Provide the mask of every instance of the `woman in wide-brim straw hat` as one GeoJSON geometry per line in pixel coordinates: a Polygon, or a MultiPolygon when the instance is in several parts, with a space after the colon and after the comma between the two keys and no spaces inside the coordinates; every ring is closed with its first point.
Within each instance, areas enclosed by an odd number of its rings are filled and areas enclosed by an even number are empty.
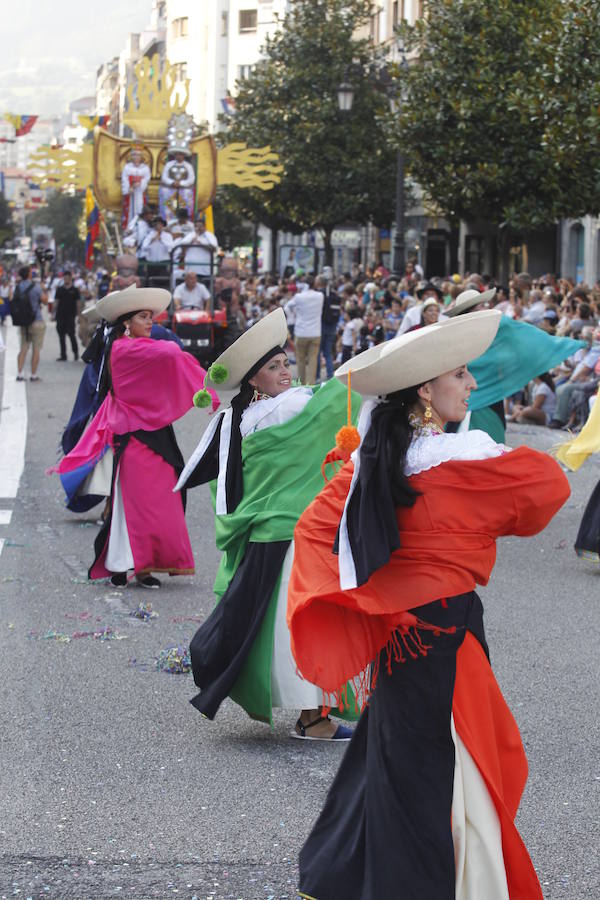
{"type": "MultiPolygon", "coordinates": [[[[194,562],[185,520],[183,497],[172,490],[184,466],[171,424],[192,407],[194,394],[204,387],[205,371],[191,355],[184,353],[175,342],[150,340],[153,316],[166,308],[171,298],[169,292],[161,289],[132,287],[106,296],[97,302],[97,312],[108,324],[101,376],[105,398],[77,444],[56,467],[70,502],[76,496],[110,493],[108,514],[95,543],[96,558],[89,571],[91,580],[110,576],[115,586],[124,586],[134,575],[141,586],[157,588],[161,582],[150,573],[193,574],[194,562]]],[[[219,400],[213,391],[208,400],[216,410],[219,400]]]]}
{"type": "Polygon", "coordinates": [[[212,422],[185,468],[178,485],[190,487],[211,481],[216,521],[216,542],[223,555],[215,583],[218,605],[192,639],[190,648],[194,679],[201,692],[191,701],[202,714],[214,718],[223,700],[229,696],[256,720],[272,723],[274,707],[302,711],[291,735],[308,740],[348,740],[351,731],[322,715],[322,691],[297,675],[286,624],[287,586],[293,555],[293,531],[298,518],[323,485],[321,463],[347,413],[346,391],[335,379],[317,388],[294,387],[285,348],[288,328],[283,310],[277,309],[256,323],[226,350],[208,370],[207,383],[236,392],[229,408],[212,422]]]}
{"type": "MultiPolygon", "coordinates": [[[[468,416],[461,426],[461,430],[484,430],[497,442],[504,442],[506,424],[504,410],[504,400],[524,388],[531,380],[549,371],[584,345],[572,339],[553,336],[524,322],[520,322],[503,315],[495,337],[487,351],[473,363],[472,371],[478,386],[471,397],[468,416]]],[[[495,299],[496,287],[483,292],[471,289],[460,293],[452,307],[444,311],[447,317],[454,318],[481,312],[495,299]]],[[[459,428],[459,423],[453,423],[447,430],[459,428]]]]}
{"type": "Polygon", "coordinates": [[[495,336],[501,313],[484,311],[420,329],[385,344],[379,354],[361,354],[336,371],[342,380],[352,373],[352,387],[366,396],[359,426],[363,441],[355,456],[324,489],[299,520],[295,533],[296,551],[288,595],[288,618],[294,655],[301,673],[329,693],[333,705],[344,691],[339,687],[372,664],[370,680],[363,680],[363,712],[321,813],[300,854],[300,895],[321,900],[374,900],[405,896],[422,900],[543,898],[535,872],[513,822],[528,769],[518,730],[502,697],[488,661],[481,602],[474,587],[488,582],[495,559],[495,541],[501,534],[531,535],[541,530],[566,500],[570,490],[561,469],[549,456],[523,447],[510,451],[482,432],[444,434],[445,421],[464,417],[474,381],[465,363],[483,353],[495,336]]]}

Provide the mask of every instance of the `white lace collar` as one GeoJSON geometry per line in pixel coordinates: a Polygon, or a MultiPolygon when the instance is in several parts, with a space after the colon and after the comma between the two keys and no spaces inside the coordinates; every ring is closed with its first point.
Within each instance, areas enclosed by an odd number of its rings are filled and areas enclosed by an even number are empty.
{"type": "Polygon", "coordinates": [[[414,475],[453,460],[475,460],[493,458],[504,454],[509,448],[495,442],[487,433],[480,430],[474,430],[461,433],[440,434],[415,436],[407,452],[405,470],[407,476],[414,475]]]}

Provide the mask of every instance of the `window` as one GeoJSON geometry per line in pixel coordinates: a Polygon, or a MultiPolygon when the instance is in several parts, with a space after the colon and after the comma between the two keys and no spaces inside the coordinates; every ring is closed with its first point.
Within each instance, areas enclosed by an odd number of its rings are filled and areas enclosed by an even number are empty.
{"type": "Polygon", "coordinates": [[[393,4],[392,21],[393,27],[397,26],[399,22],[399,4],[398,0],[394,0],[393,4]]]}
{"type": "Polygon", "coordinates": [[[226,37],[228,33],[228,12],[222,12],[221,17],[221,36],[226,37]]]}
{"type": "Polygon", "coordinates": [[[181,17],[173,20],[172,25],[172,30],[173,38],[184,37],[188,36],[188,25],[189,21],[188,17],[181,17]]]}
{"type": "Polygon", "coordinates": [[[187,65],[184,61],[183,63],[177,63],[172,66],[172,68],[176,81],[181,82],[185,81],[187,77],[187,65]]]}
{"type": "Polygon", "coordinates": [[[248,78],[251,73],[252,69],[252,65],[239,65],[237,68],[237,76],[238,80],[244,80],[248,78]]]}
{"type": "Polygon", "coordinates": [[[239,10],[239,33],[250,32],[255,32],[257,29],[257,11],[256,9],[249,10],[239,10]]]}
{"type": "Polygon", "coordinates": [[[482,272],[485,267],[484,263],[485,241],[485,237],[474,235],[467,235],[465,243],[465,270],[471,272],[482,272]]]}
{"type": "Polygon", "coordinates": [[[377,10],[370,18],[370,37],[373,43],[378,44],[380,40],[380,18],[381,10],[377,10]]]}

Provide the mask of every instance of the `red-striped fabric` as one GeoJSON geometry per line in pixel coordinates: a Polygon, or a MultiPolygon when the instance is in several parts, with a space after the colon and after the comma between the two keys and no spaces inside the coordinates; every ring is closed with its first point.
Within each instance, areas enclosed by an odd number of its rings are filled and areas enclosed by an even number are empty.
{"type": "Polygon", "coordinates": [[[472,634],[467,633],[457,655],[457,667],[453,701],[453,713],[456,730],[482,775],[496,810],[501,828],[503,855],[510,900],[543,900],[542,890],[527,850],[517,830],[514,821],[527,777],[528,766],[518,727],[503,697],[482,647],[472,634]]]}
{"type": "Polygon", "coordinates": [[[372,662],[389,641],[408,610],[441,598],[459,595],[488,582],[496,557],[495,540],[502,535],[532,535],[542,530],[571,493],[567,479],[556,462],[546,454],[523,447],[497,458],[473,461],[447,462],[411,478],[411,485],[421,493],[413,507],[398,510],[401,548],[393,553],[389,563],[374,573],[367,583],[356,589],[343,591],[339,587],[338,558],[331,552],[354,468],[350,462],[326,486],[302,515],[295,529],[295,555],[288,593],[288,619],[293,653],[302,676],[332,694],[372,662]]]}

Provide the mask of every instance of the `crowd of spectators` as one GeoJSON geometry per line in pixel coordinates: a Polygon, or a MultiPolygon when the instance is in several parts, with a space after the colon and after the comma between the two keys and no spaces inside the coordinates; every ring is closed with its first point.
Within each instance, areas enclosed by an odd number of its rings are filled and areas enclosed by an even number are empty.
{"type": "MultiPolygon", "coordinates": [[[[332,377],[335,367],[362,351],[414,329],[442,320],[461,292],[472,288],[482,293],[496,287],[491,304],[505,315],[557,336],[567,336],[585,341],[585,346],[551,373],[544,373],[518,395],[505,401],[506,417],[512,421],[576,430],[584,424],[600,383],[600,282],[591,287],[549,274],[536,279],[525,273],[514,274],[507,285],[495,283],[491,277],[475,273],[425,280],[417,262],[408,260],[402,278],[394,277],[383,265],[353,266],[351,271],[336,275],[328,266],[316,277],[299,268],[287,267],[285,276],[251,274],[233,258],[223,258],[215,285],[215,305],[224,305],[239,334],[278,306],[283,308],[287,318],[292,358],[296,357],[299,380],[309,384],[332,377]]],[[[110,287],[110,275],[102,269],[88,274],[71,265],[74,285],[80,289],[81,305],[103,295],[110,287]]],[[[199,289],[196,277],[187,273],[176,294],[176,307],[190,305],[190,295],[199,289]]],[[[6,273],[0,281],[0,316],[8,314],[8,301],[19,275],[6,273]]],[[[51,311],[56,291],[65,279],[63,270],[41,282],[51,311]]],[[[80,341],[86,345],[85,318],[79,317],[80,341]]],[[[195,235],[206,226],[196,223],[195,235]]]]}
{"type": "Polygon", "coordinates": [[[271,275],[242,277],[238,312],[245,328],[280,305],[286,313],[293,351],[297,344],[303,355],[298,370],[300,379],[307,383],[333,374],[334,367],[362,351],[411,330],[441,320],[462,291],[472,289],[484,292],[495,286],[496,292],[491,304],[505,315],[555,335],[582,339],[586,345],[551,373],[544,373],[505,404],[507,417],[512,421],[576,430],[584,423],[600,383],[600,282],[590,288],[550,274],[535,279],[526,273],[514,274],[507,285],[497,284],[489,276],[471,273],[426,281],[417,264],[409,260],[402,278],[395,278],[382,266],[354,266],[352,271],[337,276],[328,268],[314,278],[300,269],[284,278],[271,275]],[[322,296],[320,333],[317,320],[318,293],[322,296]],[[309,343],[313,356],[306,356],[305,348],[309,343]]]}

